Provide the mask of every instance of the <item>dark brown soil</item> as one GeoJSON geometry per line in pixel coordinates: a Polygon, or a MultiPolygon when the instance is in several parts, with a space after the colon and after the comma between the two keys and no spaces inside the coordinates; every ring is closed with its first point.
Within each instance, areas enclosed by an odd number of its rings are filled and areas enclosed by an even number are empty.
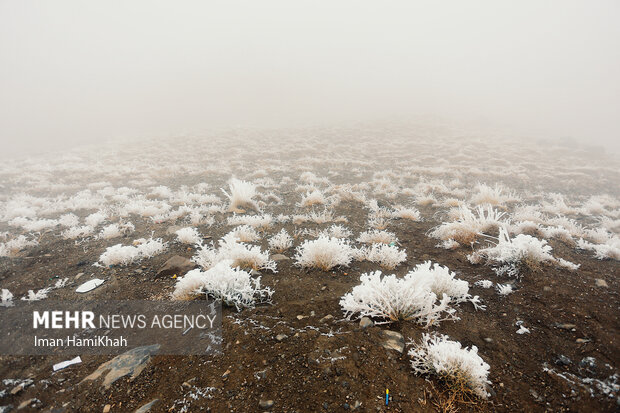
{"type": "MultiPolygon", "coordinates": [[[[407,355],[381,348],[380,329],[393,329],[403,334],[407,342],[418,340],[426,329],[410,322],[360,329],[357,321],[343,321],[338,299],[358,283],[359,274],[377,267],[364,263],[328,272],[299,270],[291,261],[281,261],[276,274],[265,272],[261,281],[274,289],[273,304],[239,312],[225,307],[223,322],[223,354],[215,356],[157,356],[135,380],[120,379],[105,391],[99,382],[78,383],[111,357],[83,356],[83,362],[52,374],[52,365],[64,359],[56,357],[0,357],[0,379],[32,379],[35,384],[16,394],[0,398],[0,405],[17,405],[31,397],[41,400],[31,411],[101,412],[108,403],[112,412],[130,412],[154,399],[161,400],[152,410],[158,412],[181,411],[245,412],[260,411],[259,400],[273,400],[272,412],[346,411],[346,405],[361,412],[390,411],[396,412],[437,411],[448,396],[442,382],[413,375],[407,355]],[[384,403],[385,388],[394,396],[388,407],[384,403]],[[335,317],[328,323],[319,322],[326,314],[335,317]],[[275,338],[280,332],[289,336],[279,343],[275,338]],[[202,391],[203,396],[190,397],[202,391]]],[[[467,250],[449,251],[436,247],[437,241],[426,236],[426,232],[437,223],[429,219],[420,223],[399,219],[391,227],[408,253],[408,260],[394,271],[402,276],[416,264],[429,260],[445,265],[471,284],[482,279],[514,284],[516,292],[500,297],[495,290],[472,287],[470,292],[481,297],[488,309],[476,311],[470,303],[458,307],[459,321],[445,322],[428,330],[447,334],[467,346],[476,345],[482,358],[491,365],[492,397],[474,405],[458,404],[459,411],[572,411],[576,412],[617,411],[617,400],[602,393],[595,383],[575,382],[575,377],[608,381],[620,362],[617,276],[620,268],[617,261],[601,261],[560,242],[551,242],[557,256],[583,264],[577,273],[548,266],[525,274],[518,281],[497,277],[489,266],[472,266],[466,259],[467,250]],[[518,319],[531,330],[530,334],[516,335],[518,319]],[[595,286],[595,279],[606,279],[609,288],[595,286]],[[595,367],[582,362],[586,356],[595,358],[595,367]],[[574,324],[575,328],[563,329],[560,324],[574,324]]],[[[159,268],[172,255],[192,256],[194,250],[172,243],[167,253],[135,265],[105,269],[91,266],[105,248],[99,241],[90,243],[87,250],[49,234],[27,256],[0,259],[0,281],[18,297],[31,288],[49,286],[54,275],[71,278],[83,271],[82,282],[93,274],[108,281],[88,295],[88,299],[167,299],[176,280],[154,276],[159,268]]],[[[347,210],[348,226],[355,233],[364,230],[366,213],[358,206],[342,204],[338,209],[347,210]]],[[[50,299],[78,299],[72,287],[54,291],[50,299]]],[[[199,230],[215,239],[229,231],[225,228],[199,230]]],[[[146,224],[123,243],[150,233],[153,228],[146,224]]],[[[424,211],[427,218],[433,211],[424,211]]]]}

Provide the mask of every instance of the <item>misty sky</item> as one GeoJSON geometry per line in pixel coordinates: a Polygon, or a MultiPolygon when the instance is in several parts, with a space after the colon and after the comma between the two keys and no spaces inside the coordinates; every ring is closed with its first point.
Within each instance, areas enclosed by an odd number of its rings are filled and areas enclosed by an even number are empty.
{"type": "Polygon", "coordinates": [[[109,138],[161,136],[233,126],[278,127],[407,118],[411,116],[431,115],[507,126],[518,132],[530,131],[556,137],[570,136],[588,142],[620,147],[620,1],[360,1],[153,1],[56,1],[0,0],[0,138],[2,154],[22,154],[35,144],[38,150],[109,138]]]}

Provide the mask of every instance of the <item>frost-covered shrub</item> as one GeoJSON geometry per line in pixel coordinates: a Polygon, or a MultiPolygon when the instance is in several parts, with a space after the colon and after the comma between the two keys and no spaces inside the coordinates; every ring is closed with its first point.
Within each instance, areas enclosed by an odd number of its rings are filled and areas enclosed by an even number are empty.
{"type": "Polygon", "coordinates": [[[558,260],[551,255],[552,247],[544,240],[540,240],[529,235],[520,234],[511,239],[506,229],[502,227],[499,234],[498,242],[495,246],[482,249],[468,255],[469,261],[475,264],[481,263],[483,260],[498,267],[498,273],[506,273],[512,276],[518,276],[520,268],[524,266],[531,269],[537,269],[540,264],[545,263],[555,263],[570,269],[575,269],[579,267],[565,260],[558,260]]]}
{"type": "Polygon", "coordinates": [[[302,198],[298,206],[301,207],[307,207],[317,205],[323,205],[327,203],[327,199],[323,193],[317,189],[315,189],[311,192],[307,192],[302,198]]]}
{"type": "Polygon", "coordinates": [[[257,229],[262,230],[268,229],[273,223],[274,219],[272,215],[268,214],[262,215],[234,215],[227,220],[228,225],[232,225],[236,226],[241,225],[248,225],[257,229]]]}
{"type": "Polygon", "coordinates": [[[493,282],[489,280],[479,280],[474,283],[475,286],[479,286],[483,288],[487,289],[493,286],[493,282]]]}
{"type": "Polygon", "coordinates": [[[84,221],[86,224],[94,228],[98,226],[100,224],[107,219],[107,215],[106,213],[102,211],[98,211],[87,216],[84,221]]]}
{"type": "Polygon", "coordinates": [[[450,272],[448,268],[433,264],[429,261],[416,267],[402,278],[398,278],[394,275],[382,276],[380,271],[364,274],[360,278],[361,284],[353,288],[352,292],[347,294],[341,298],[340,304],[347,318],[354,316],[358,318],[366,316],[377,319],[379,323],[387,323],[400,320],[412,320],[420,324],[432,325],[444,320],[450,319],[454,320],[458,318],[450,304],[469,301],[477,308],[483,308],[479,303],[479,298],[469,295],[467,282],[454,278],[454,273],[450,272]]]}
{"type": "Polygon", "coordinates": [[[58,220],[58,223],[63,226],[66,227],[74,227],[78,226],[79,222],[79,219],[75,214],[71,213],[70,213],[62,215],[58,220]]]}
{"type": "Polygon", "coordinates": [[[353,249],[346,240],[332,237],[321,236],[315,240],[306,240],[297,248],[295,258],[297,265],[303,268],[318,268],[327,271],[337,266],[341,266],[345,267],[349,265],[353,258],[353,249]]]}
{"type": "Polygon", "coordinates": [[[609,259],[620,260],[620,237],[609,238],[604,244],[594,244],[587,241],[581,238],[577,243],[578,248],[585,250],[589,250],[594,252],[596,258],[601,260],[605,259],[609,259]]]}
{"type": "Polygon", "coordinates": [[[353,234],[350,230],[343,226],[338,224],[334,224],[328,229],[326,233],[329,237],[340,238],[348,238],[353,234]]]}
{"type": "Polygon", "coordinates": [[[41,289],[36,292],[36,293],[32,290],[28,290],[28,295],[21,298],[21,300],[26,301],[39,301],[47,298],[49,293],[52,289],[51,287],[46,287],[48,288],[41,289]]]}
{"type": "Polygon", "coordinates": [[[110,239],[130,234],[135,231],[135,226],[130,222],[122,222],[120,223],[115,223],[105,226],[100,232],[97,238],[104,239],[110,239]]]}
{"type": "Polygon", "coordinates": [[[150,258],[161,253],[166,250],[168,244],[159,239],[155,239],[151,238],[147,240],[141,239],[134,241],[137,246],[124,246],[121,244],[117,244],[111,247],[108,247],[104,253],[100,256],[99,261],[106,266],[117,265],[127,265],[145,258],[150,258]]]}
{"type": "Polygon", "coordinates": [[[414,221],[419,221],[421,218],[420,212],[414,208],[409,208],[402,206],[398,205],[394,207],[394,210],[391,215],[393,218],[408,219],[414,221]]]}
{"type": "Polygon", "coordinates": [[[475,192],[471,199],[471,203],[478,205],[487,204],[495,206],[504,204],[508,202],[514,202],[519,200],[514,193],[508,194],[504,192],[504,189],[501,185],[497,184],[493,187],[478,182],[475,189],[475,192]]]}
{"type": "Polygon", "coordinates": [[[503,295],[507,295],[513,292],[513,288],[511,284],[497,284],[496,287],[498,294],[503,295]]]}
{"type": "Polygon", "coordinates": [[[261,250],[260,246],[253,246],[241,242],[232,234],[228,234],[218,241],[218,248],[206,245],[202,245],[196,253],[196,255],[191,259],[204,269],[208,269],[225,260],[231,260],[233,267],[238,267],[257,270],[270,270],[276,273],[276,263],[269,259],[268,253],[261,250]]]}
{"type": "Polygon", "coordinates": [[[178,230],[174,233],[177,235],[177,241],[184,244],[188,244],[192,245],[201,243],[202,238],[200,234],[196,228],[189,227],[185,227],[178,230]]]}
{"type": "Polygon", "coordinates": [[[14,305],[13,300],[13,294],[7,289],[2,289],[0,296],[0,307],[10,307],[14,305]]]}
{"type": "Polygon", "coordinates": [[[248,225],[241,225],[232,230],[229,234],[235,237],[241,242],[252,242],[257,241],[261,239],[261,237],[257,231],[252,227],[248,225]]]}
{"type": "Polygon", "coordinates": [[[285,251],[293,245],[293,239],[284,228],[280,232],[273,236],[269,240],[269,246],[271,250],[275,251],[280,253],[285,251]]]}
{"type": "Polygon", "coordinates": [[[177,281],[172,297],[176,300],[185,300],[190,299],[200,294],[204,294],[215,299],[221,300],[226,305],[235,306],[238,311],[244,308],[253,308],[256,303],[269,302],[273,293],[269,287],[261,288],[260,277],[252,278],[249,273],[238,268],[230,267],[234,263],[230,260],[223,260],[205,272],[195,268],[177,281]]]}
{"type": "Polygon", "coordinates": [[[81,237],[86,237],[93,234],[94,230],[93,226],[87,225],[77,227],[73,227],[69,228],[61,233],[62,237],[65,239],[75,239],[81,237]]]}
{"type": "Polygon", "coordinates": [[[38,232],[48,228],[52,228],[59,224],[58,220],[50,219],[29,219],[21,217],[17,217],[9,221],[9,225],[22,228],[27,231],[38,232]]]}
{"type": "Polygon", "coordinates": [[[464,348],[460,342],[449,340],[449,336],[441,335],[431,335],[424,333],[420,344],[414,342],[414,347],[407,353],[411,358],[411,364],[415,374],[434,375],[446,382],[452,390],[465,393],[471,393],[485,400],[489,395],[486,389],[490,382],[488,378],[490,367],[478,354],[478,350],[476,346],[469,348],[464,348]]]}
{"type": "Polygon", "coordinates": [[[430,232],[430,236],[436,238],[443,240],[453,240],[462,245],[466,245],[470,244],[476,239],[478,235],[496,229],[505,222],[501,220],[504,215],[503,212],[495,210],[487,204],[486,206],[479,206],[474,210],[475,214],[467,206],[461,206],[458,210],[458,219],[453,222],[446,222],[436,227],[430,232]]]}
{"type": "Polygon", "coordinates": [[[23,249],[30,246],[34,246],[38,245],[38,240],[29,240],[25,235],[20,235],[15,238],[4,243],[0,243],[0,257],[6,257],[11,256],[23,249]]]}
{"type": "Polygon", "coordinates": [[[395,234],[391,232],[382,230],[373,230],[371,231],[367,231],[360,233],[357,239],[357,242],[369,244],[374,244],[378,243],[389,244],[399,242],[395,234]]]}
{"type": "Polygon", "coordinates": [[[259,207],[256,201],[253,199],[256,194],[256,185],[252,183],[233,178],[229,184],[230,195],[223,188],[222,191],[229,200],[229,204],[228,211],[240,212],[244,209],[253,209],[258,211],[259,207]]]}
{"type": "Polygon", "coordinates": [[[393,269],[401,263],[405,261],[407,256],[406,252],[398,249],[396,246],[384,244],[372,244],[372,246],[363,248],[361,254],[365,260],[378,264],[387,269],[393,269]]]}

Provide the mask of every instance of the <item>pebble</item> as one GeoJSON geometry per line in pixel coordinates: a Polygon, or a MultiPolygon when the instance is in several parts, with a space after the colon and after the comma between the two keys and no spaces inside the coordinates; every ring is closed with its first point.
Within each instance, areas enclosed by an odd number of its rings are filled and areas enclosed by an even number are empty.
{"type": "Polygon", "coordinates": [[[276,340],[280,342],[284,340],[289,337],[285,334],[279,334],[276,336],[276,340]]]}
{"type": "Polygon", "coordinates": [[[295,317],[299,320],[301,320],[307,317],[303,315],[297,315],[297,317],[295,317]]]}
{"type": "Polygon", "coordinates": [[[558,328],[566,330],[571,330],[575,328],[576,328],[576,326],[575,324],[565,323],[564,324],[560,324],[556,325],[557,327],[558,328]]]}
{"type": "Polygon", "coordinates": [[[381,333],[382,338],[384,338],[384,342],[380,345],[389,350],[395,350],[401,353],[403,353],[405,345],[404,341],[404,337],[400,333],[393,331],[387,330],[383,330],[381,333]]]}
{"type": "Polygon", "coordinates": [[[494,342],[493,341],[493,339],[489,337],[485,337],[487,338],[484,338],[484,341],[488,343],[494,342]]]}
{"type": "Polygon", "coordinates": [[[274,405],[274,401],[272,400],[260,400],[259,403],[260,408],[265,409],[269,409],[274,405]]]}
{"type": "Polygon", "coordinates": [[[585,338],[578,338],[577,340],[576,338],[576,343],[581,344],[590,342],[592,340],[585,338]]]}
{"type": "Polygon", "coordinates": [[[598,287],[608,288],[608,285],[606,281],[602,279],[596,279],[595,284],[598,287]]]}
{"type": "Polygon", "coordinates": [[[106,404],[103,409],[102,413],[109,413],[111,409],[111,405],[110,404],[106,404]]]}
{"type": "Polygon", "coordinates": [[[329,322],[334,319],[333,315],[329,314],[320,319],[321,324],[322,323],[326,323],[329,322]]]}
{"type": "Polygon", "coordinates": [[[362,317],[359,324],[362,329],[364,329],[368,327],[372,327],[374,324],[374,322],[368,317],[362,317]]]}
{"type": "Polygon", "coordinates": [[[564,355],[559,355],[556,360],[555,363],[559,365],[570,365],[572,362],[570,358],[564,355]]]}
{"type": "Polygon", "coordinates": [[[270,257],[273,261],[279,262],[277,261],[289,260],[290,258],[282,254],[275,254],[270,257]]]}

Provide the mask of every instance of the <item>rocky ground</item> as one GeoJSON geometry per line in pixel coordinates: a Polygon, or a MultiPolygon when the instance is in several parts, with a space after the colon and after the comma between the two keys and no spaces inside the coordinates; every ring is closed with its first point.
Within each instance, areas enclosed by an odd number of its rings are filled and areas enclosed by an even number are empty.
{"type": "MultiPolygon", "coordinates": [[[[410,322],[379,326],[343,319],[338,299],[358,283],[359,273],[375,269],[367,263],[355,263],[350,267],[328,272],[299,270],[289,258],[278,261],[278,273],[263,272],[261,281],[274,289],[273,303],[240,312],[225,307],[223,314],[223,351],[220,355],[183,357],[169,356],[135,357],[135,364],[144,368],[135,378],[129,369],[106,389],[101,379],[82,381],[112,356],[82,356],[82,363],[52,373],[52,365],[64,359],[59,357],[0,357],[0,403],[4,410],[64,412],[124,412],[152,406],[150,411],[261,411],[296,412],[317,411],[403,412],[440,410],[448,396],[440,381],[413,375],[407,354],[408,342],[418,340],[426,329],[410,322]],[[387,407],[384,398],[386,387],[393,398],[387,407]]],[[[564,258],[583,264],[577,273],[551,267],[524,274],[511,295],[499,296],[495,290],[472,286],[471,292],[481,297],[488,309],[476,311],[470,303],[458,307],[459,322],[444,322],[429,330],[444,333],[466,345],[476,345],[485,361],[491,365],[492,397],[473,405],[459,404],[459,411],[613,411],[618,409],[616,367],[619,363],[618,316],[619,293],[616,281],[620,266],[615,260],[602,262],[563,243],[551,241],[555,251],[564,258]],[[521,321],[532,333],[517,335],[517,322],[521,321]]],[[[55,291],[51,299],[167,299],[175,281],[171,276],[157,276],[158,270],[174,255],[191,257],[193,250],[174,243],[167,252],[144,263],[110,269],[93,267],[101,248],[92,245],[87,252],[73,243],[50,236],[25,256],[0,260],[0,281],[17,295],[26,294],[27,287],[52,274],[71,278],[70,287],[55,291]],[[84,296],[74,292],[77,285],[95,276],[104,279],[106,283],[84,296]]],[[[435,223],[400,220],[392,227],[410,258],[395,271],[401,275],[417,263],[430,260],[447,266],[471,284],[480,279],[500,280],[489,267],[470,265],[463,252],[435,248],[436,241],[424,235],[435,223]]],[[[221,236],[205,228],[203,233],[215,237],[221,236]]],[[[348,227],[358,229],[353,221],[348,227]]]]}

